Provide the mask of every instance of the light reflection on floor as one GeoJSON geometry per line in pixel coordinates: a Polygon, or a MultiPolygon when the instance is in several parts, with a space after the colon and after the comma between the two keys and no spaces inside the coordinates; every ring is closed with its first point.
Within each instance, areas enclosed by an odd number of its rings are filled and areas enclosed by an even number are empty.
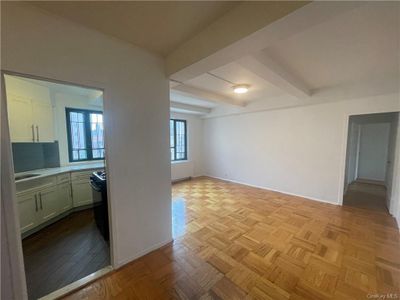
{"type": "Polygon", "coordinates": [[[173,238],[176,238],[181,236],[186,233],[186,202],[184,198],[173,198],[172,201],[172,232],[173,238]]]}

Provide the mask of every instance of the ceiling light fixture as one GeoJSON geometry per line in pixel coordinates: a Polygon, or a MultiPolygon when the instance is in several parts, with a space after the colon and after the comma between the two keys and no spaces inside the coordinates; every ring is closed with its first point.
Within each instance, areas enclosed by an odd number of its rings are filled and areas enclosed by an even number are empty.
{"type": "Polygon", "coordinates": [[[243,94],[248,92],[250,86],[246,84],[237,84],[239,85],[235,85],[231,88],[233,88],[234,93],[239,94],[243,94]]]}

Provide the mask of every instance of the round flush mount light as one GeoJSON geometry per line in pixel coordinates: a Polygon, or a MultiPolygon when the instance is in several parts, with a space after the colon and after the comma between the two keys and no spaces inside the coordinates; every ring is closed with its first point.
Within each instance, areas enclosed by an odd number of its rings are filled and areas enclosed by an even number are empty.
{"type": "Polygon", "coordinates": [[[250,86],[246,84],[237,84],[239,85],[235,85],[231,88],[233,88],[234,93],[241,94],[247,93],[248,91],[250,86]]]}

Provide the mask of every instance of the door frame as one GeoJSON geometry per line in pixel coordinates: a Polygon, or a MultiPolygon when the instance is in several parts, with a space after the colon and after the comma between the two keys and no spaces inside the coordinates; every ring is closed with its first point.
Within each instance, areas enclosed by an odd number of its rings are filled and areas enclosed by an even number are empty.
{"type": "MultiPolygon", "coordinates": [[[[356,116],[376,114],[387,113],[400,113],[398,109],[392,110],[371,111],[363,112],[345,113],[342,120],[343,124],[343,130],[342,135],[343,141],[341,153],[341,158],[340,172],[338,188],[337,197],[337,204],[343,207],[343,202],[346,171],[346,163],[347,163],[346,159],[348,139],[349,129],[350,129],[349,124],[351,116],[356,116]]],[[[392,182],[400,179],[393,177],[392,182]]],[[[390,200],[390,206],[392,206],[391,199],[390,200]]],[[[358,138],[358,142],[359,144],[360,135],[358,138]]],[[[390,210],[389,208],[389,213],[392,214],[390,210]]],[[[358,169],[358,163],[356,168],[358,169]]],[[[400,177],[400,174],[397,175],[400,177]]],[[[356,171],[358,174],[358,170],[356,171]]],[[[357,159],[358,161],[358,156],[357,159]]]]}
{"type": "MultiPolygon", "coordinates": [[[[0,112],[5,114],[6,118],[8,134],[2,138],[2,142],[8,144],[10,149],[10,168],[8,168],[8,173],[0,175],[9,178],[14,178],[14,170],[12,153],[11,148],[11,141],[9,129],[9,124],[7,112],[7,100],[5,79],[5,75],[13,76],[32,79],[73,86],[97,90],[103,93],[103,106],[104,122],[107,121],[107,107],[104,103],[110,100],[106,100],[106,86],[100,83],[101,87],[77,83],[34,75],[8,70],[0,69],[0,76],[2,91],[1,98],[0,106],[0,112]],[[4,102],[4,107],[1,106],[4,102]]],[[[112,196],[110,189],[112,182],[108,176],[107,183],[107,188],[109,228],[110,256],[111,265],[95,272],[67,286],[53,292],[58,297],[71,292],[94,280],[117,267],[115,258],[116,248],[116,238],[114,222],[116,219],[114,215],[112,196]]],[[[17,262],[18,270],[11,270],[11,272],[16,271],[20,273],[23,278],[23,290],[19,293],[26,293],[26,282],[25,265],[23,259],[22,239],[19,230],[19,215],[16,206],[10,208],[14,214],[16,230],[10,230],[6,234],[17,240],[17,262]]],[[[104,126],[104,135],[105,159],[106,163],[104,168],[107,173],[110,167],[109,154],[109,146],[107,142],[107,133],[106,126],[104,126]]],[[[16,202],[16,190],[15,186],[9,190],[5,191],[11,195],[6,199],[13,206],[16,202]]]]}

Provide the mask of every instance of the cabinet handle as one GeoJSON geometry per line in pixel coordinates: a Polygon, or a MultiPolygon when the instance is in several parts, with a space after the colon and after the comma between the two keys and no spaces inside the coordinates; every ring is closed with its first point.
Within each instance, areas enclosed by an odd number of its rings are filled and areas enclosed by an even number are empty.
{"type": "Polygon", "coordinates": [[[36,139],[37,137],[37,142],[39,142],[39,129],[38,125],[36,125],[36,130],[37,136],[36,139]]]}
{"type": "Polygon", "coordinates": [[[31,126],[32,132],[32,141],[35,142],[35,138],[34,125],[31,126]]]}
{"type": "Polygon", "coordinates": [[[38,209],[37,196],[37,194],[34,195],[35,199],[35,210],[37,213],[38,209]]]}
{"type": "Polygon", "coordinates": [[[70,195],[71,199],[73,199],[73,195],[72,182],[70,185],[70,195]]]}
{"type": "Polygon", "coordinates": [[[42,199],[41,192],[39,192],[40,206],[41,211],[43,208],[42,203],[42,199]]]}

